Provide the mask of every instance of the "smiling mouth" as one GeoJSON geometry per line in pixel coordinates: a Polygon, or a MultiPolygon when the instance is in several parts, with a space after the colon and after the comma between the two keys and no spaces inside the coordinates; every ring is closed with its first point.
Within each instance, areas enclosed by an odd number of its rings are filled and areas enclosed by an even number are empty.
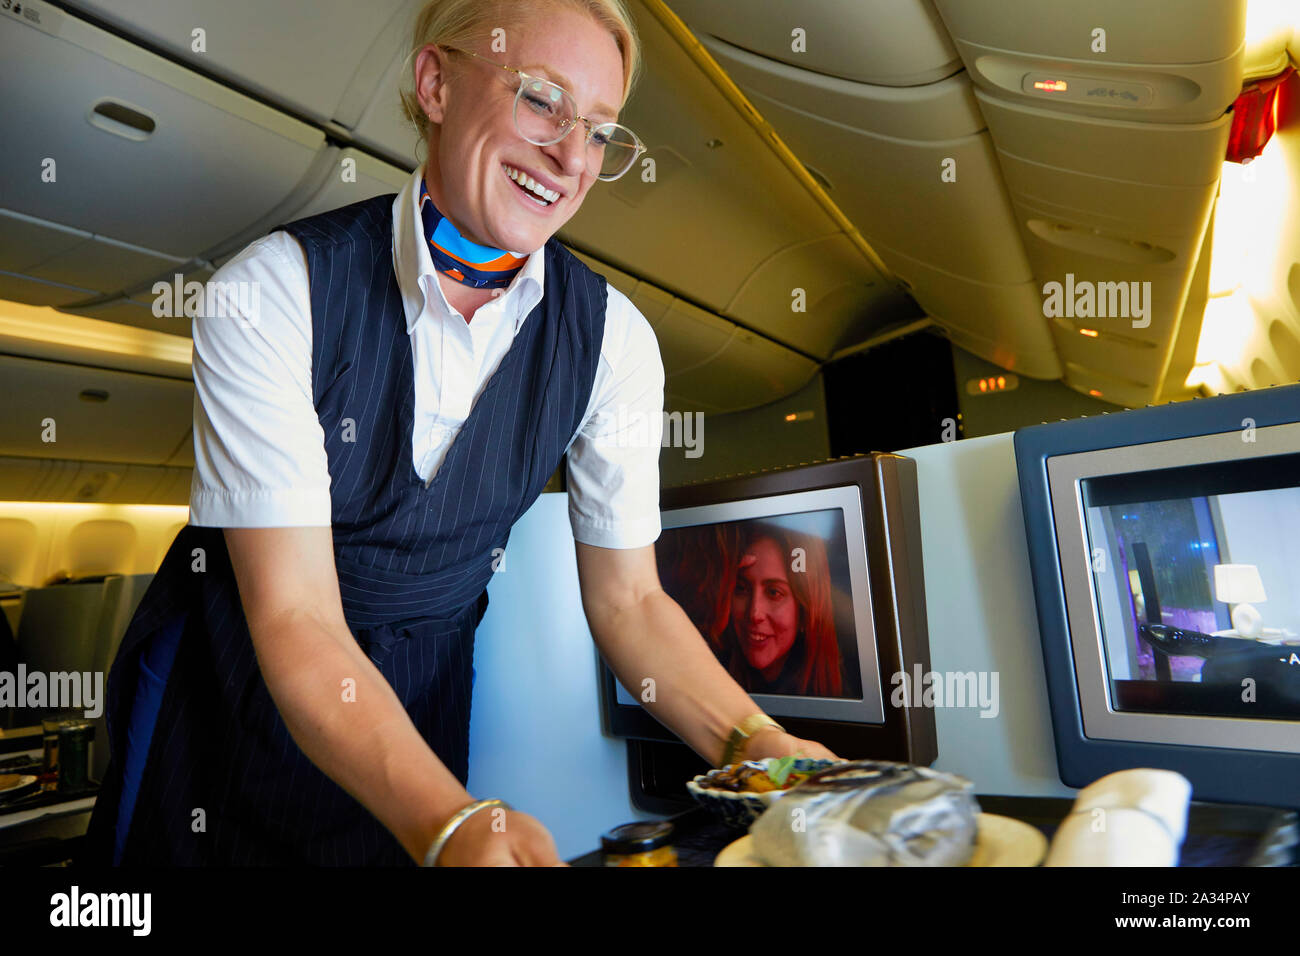
{"type": "Polygon", "coordinates": [[[521,171],[506,164],[501,164],[503,170],[507,176],[521,192],[540,206],[547,207],[551,205],[561,197],[560,193],[546,188],[521,171]]]}
{"type": "Polygon", "coordinates": [[[750,644],[760,645],[773,639],[775,635],[768,635],[750,634],[746,639],[750,644]]]}

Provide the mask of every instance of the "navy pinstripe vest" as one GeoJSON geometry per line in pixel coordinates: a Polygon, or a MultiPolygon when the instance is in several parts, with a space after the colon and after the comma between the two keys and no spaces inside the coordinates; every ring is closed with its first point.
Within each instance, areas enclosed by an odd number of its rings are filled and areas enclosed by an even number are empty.
{"type": "MultiPolygon", "coordinates": [[[[345,616],[358,642],[394,689],[431,748],[463,784],[467,777],[474,630],[486,606],[486,586],[513,524],[540,494],[579,426],[591,395],[604,329],[607,285],[554,239],[545,245],[545,297],[521,325],[507,354],[481,392],[428,487],[412,467],[413,359],[391,253],[393,198],[390,194],[284,226],[305,249],[310,275],[313,333],[313,397],[324,435],[331,479],[333,541],[345,616]]],[[[109,677],[108,719],[113,758],[88,833],[85,861],[108,861],[121,791],[127,727],[143,651],[165,628],[183,628],[139,786],[122,864],[404,864],[411,859],[376,818],[311,764],[294,743],[260,676],[221,529],[186,526],[173,543],[127,631],[109,677]],[[195,571],[195,549],[201,549],[206,568],[195,571]]]]}

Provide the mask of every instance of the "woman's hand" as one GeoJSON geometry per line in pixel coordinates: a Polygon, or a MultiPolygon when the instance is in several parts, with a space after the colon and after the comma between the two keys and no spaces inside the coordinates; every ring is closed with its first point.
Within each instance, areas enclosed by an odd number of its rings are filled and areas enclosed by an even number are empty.
{"type": "Polygon", "coordinates": [[[744,752],[745,759],[756,760],[771,757],[799,756],[817,759],[843,760],[818,742],[802,739],[769,727],[761,730],[752,735],[744,752]]]}
{"type": "Polygon", "coordinates": [[[540,822],[528,814],[496,808],[502,812],[494,816],[494,807],[473,814],[460,825],[444,846],[437,860],[437,866],[567,866],[558,857],[554,839],[540,822]]]}

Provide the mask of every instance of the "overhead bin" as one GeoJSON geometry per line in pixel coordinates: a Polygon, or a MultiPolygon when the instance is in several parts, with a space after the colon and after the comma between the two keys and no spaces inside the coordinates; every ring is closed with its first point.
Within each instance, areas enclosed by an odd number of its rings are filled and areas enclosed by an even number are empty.
{"type": "Polygon", "coordinates": [[[170,460],[193,426],[193,383],[173,379],[0,355],[0,380],[6,384],[6,414],[0,418],[0,455],[99,462],[162,464],[170,460]]]}
{"type": "Polygon", "coordinates": [[[721,38],[740,48],[814,72],[872,84],[901,87],[928,84],[961,71],[962,65],[931,0],[818,0],[814,3],[791,4],[788,0],[746,0],[741,11],[733,0],[671,0],[670,7],[697,32],[721,38]]]}
{"type": "Polygon", "coordinates": [[[400,192],[410,175],[407,171],[383,162],[353,148],[331,150],[335,155],[330,165],[332,170],[322,187],[300,208],[287,217],[285,221],[296,220],[385,194],[400,192]]]}
{"type": "Polygon", "coordinates": [[[594,271],[604,277],[611,285],[630,299],[636,295],[637,288],[643,284],[637,278],[610,266],[589,255],[576,250],[572,250],[577,258],[594,271]]]}
{"type": "Polygon", "coordinates": [[[693,305],[645,281],[640,280],[580,252],[577,256],[632,301],[654,330],[664,367],[666,402],[669,410],[723,412],[745,409],[775,401],[797,390],[817,371],[817,364],[796,352],[693,305]]]}
{"type": "Polygon", "coordinates": [[[722,41],[707,39],[708,48],[798,156],[818,169],[830,181],[832,197],[873,245],[884,242],[905,255],[924,261],[941,260],[946,271],[983,281],[1018,282],[1030,278],[994,153],[965,73],[924,87],[896,89],[825,77],[756,56],[722,41]],[[945,164],[951,164],[952,176],[944,178],[945,164]]]}
{"type": "Polygon", "coordinates": [[[748,323],[771,337],[805,353],[824,356],[861,341],[885,324],[916,314],[916,305],[894,286],[861,274],[855,267],[861,256],[845,234],[839,233],[787,246],[757,266],[724,310],[727,315],[772,317],[766,324],[748,323]]]}
{"type": "Polygon", "coordinates": [[[358,75],[338,112],[337,121],[349,129],[356,143],[381,153],[399,165],[412,168],[418,165],[416,150],[419,136],[405,116],[400,97],[401,86],[414,67],[408,60],[411,29],[423,0],[407,0],[405,7],[392,17],[384,30],[376,38],[363,63],[367,70],[379,70],[375,77],[358,75]]]}
{"type": "Polygon", "coordinates": [[[596,184],[559,238],[577,248],[599,249],[607,262],[691,303],[817,359],[827,359],[848,334],[860,339],[916,310],[838,212],[824,202],[794,158],[774,147],[768,128],[744,107],[673,11],[632,4],[648,61],[656,64],[653,82],[641,83],[620,116],[650,146],[640,165],[614,184],[596,184]],[[834,314],[792,309],[796,289],[834,314]]]}
{"type": "Polygon", "coordinates": [[[118,504],[188,505],[193,466],[174,467],[51,459],[40,459],[0,456],[0,500],[28,502],[70,502],[118,504]]]}
{"type": "Polygon", "coordinates": [[[33,279],[19,274],[0,270],[0,299],[40,306],[56,306],[85,299],[95,295],[94,290],[33,279]]]}
{"type": "Polygon", "coordinates": [[[1168,392],[1168,375],[1183,372],[1184,360],[1173,361],[1177,344],[1188,339],[1183,324],[1200,322],[1187,308],[1222,170],[1231,118],[1228,110],[1241,88],[1246,0],[1191,0],[1176,7],[1108,0],[1083,6],[1046,6],[1025,0],[936,0],[976,87],[976,100],[988,126],[1032,271],[1071,388],[1124,405],[1151,404],[1168,392]]]}
{"type": "Polygon", "coordinates": [[[62,311],[93,318],[190,338],[193,318],[185,312],[191,282],[206,283],[215,272],[207,265],[188,262],[131,288],[126,295],[104,296],[62,307],[62,311]],[[157,282],[165,283],[168,289],[165,298],[153,294],[157,282]],[[180,293],[176,292],[179,275],[180,293]]]}
{"type": "MultiPolygon", "coordinates": [[[[325,171],[323,182],[313,190],[296,190],[303,198],[283,204],[274,222],[262,219],[256,232],[263,233],[276,226],[380,195],[398,192],[406,184],[407,172],[352,148],[327,147],[312,168],[325,171]]],[[[163,282],[173,289],[177,275],[182,276],[182,289],[192,282],[207,282],[214,272],[209,263],[177,260],[161,271],[156,268],[142,281],[125,286],[125,294],[108,297],[100,296],[88,301],[84,295],[74,304],[64,304],[65,311],[171,333],[189,335],[191,318],[182,314],[158,316],[154,314],[154,288],[157,282],[163,282]]],[[[253,236],[247,233],[221,260],[226,261],[244,247],[253,236]]]]}
{"type": "Polygon", "coordinates": [[[1164,382],[1165,373],[1216,196],[1231,119],[1227,114],[1209,123],[1184,124],[1140,123],[1050,112],[979,94],[999,151],[1034,273],[1043,283],[1058,282],[1067,312],[1077,311],[1067,299],[1093,294],[1093,304],[1080,300],[1090,315],[1054,316],[1053,331],[1061,354],[1085,388],[1133,405],[1154,402],[1164,382]],[[1108,391],[1097,383],[1100,376],[1113,379],[1108,391]]]}
{"type": "Polygon", "coordinates": [[[730,341],[737,328],[734,324],[681,300],[675,300],[655,328],[666,377],[675,377],[704,365],[721,353],[730,341]]]}
{"type": "Polygon", "coordinates": [[[270,4],[262,0],[68,0],[67,5],[88,13],[119,30],[196,67],[319,122],[333,120],[356,75],[366,72],[366,57],[373,42],[398,13],[406,28],[410,0],[282,0],[270,4]]]}
{"type": "Polygon", "coordinates": [[[183,263],[183,259],[166,256],[79,230],[58,226],[15,213],[0,210],[0,261],[9,270],[35,280],[82,290],[81,299],[88,293],[105,293],[120,290],[183,263]]]}
{"type": "Polygon", "coordinates": [[[818,170],[828,182],[831,196],[893,272],[904,279],[914,299],[966,349],[1030,377],[1058,378],[1061,369],[991,140],[965,72],[921,87],[886,87],[824,76],[750,53],[718,38],[704,37],[702,42],[799,157],[818,170]]]}
{"type": "Polygon", "coordinates": [[[1101,116],[1125,115],[1163,122],[1203,122],[1219,117],[1240,92],[1247,0],[1179,0],[1178,4],[1136,3],[1131,0],[1098,0],[1085,4],[1045,4],[1038,0],[936,0],[937,6],[974,81],[986,91],[1018,103],[1057,104],[1052,107],[1101,116]]]}
{"type": "Polygon", "coordinates": [[[291,195],[325,145],[323,133],[37,0],[24,4],[22,17],[0,16],[0,61],[5,63],[5,95],[0,98],[0,128],[23,131],[0,139],[0,210],[27,218],[25,230],[38,233],[51,255],[35,263],[18,256],[0,260],[0,270],[21,274],[28,269],[56,278],[44,279],[101,293],[113,274],[120,277],[118,291],[143,274],[197,256],[252,225],[291,195]]]}
{"type": "Polygon", "coordinates": [[[738,328],[722,350],[695,367],[666,379],[665,392],[680,399],[676,402],[666,402],[670,409],[709,411],[723,413],[756,407],[785,397],[799,390],[818,372],[817,364],[768,340],[738,328]],[[686,395],[696,407],[688,409],[686,395]]]}
{"type": "Polygon", "coordinates": [[[28,282],[12,282],[14,294],[5,296],[6,289],[0,289],[0,297],[34,304],[61,305],[123,290],[185,262],[184,258],[167,255],[10,211],[0,209],[0,268],[28,282]]]}

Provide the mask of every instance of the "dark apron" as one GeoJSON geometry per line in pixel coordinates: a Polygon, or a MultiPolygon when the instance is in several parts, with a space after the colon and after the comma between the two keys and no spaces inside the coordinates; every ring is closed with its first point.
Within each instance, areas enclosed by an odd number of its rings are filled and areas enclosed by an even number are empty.
{"type": "MultiPolygon", "coordinates": [[[[530,506],[560,464],[590,399],[604,328],[606,284],[553,239],[538,253],[546,256],[546,295],[519,329],[509,351],[479,396],[428,487],[410,461],[414,395],[410,340],[391,259],[392,197],[387,195],[286,226],[306,251],[312,291],[313,393],[329,459],[334,549],[345,616],[358,643],[393,688],[419,732],[462,784],[467,781],[474,631],[486,607],[486,588],[516,519],[530,506]]],[[[109,677],[107,714],[112,758],[86,838],[85,862],[166,865],[246,864],[399,865],[413,862],[395,838],[363,807],[315,767],[294,743],[260,675],[221,529],[186,526],[174,541],[127,631],[109,677]],[[165,657],[176,646],[163,686],[151,733],[140,737],[148,702],[136,706],[149,664],[165,657]],[[147,752],[136,787],[125,779],[131,738],[147,752]]]]}

